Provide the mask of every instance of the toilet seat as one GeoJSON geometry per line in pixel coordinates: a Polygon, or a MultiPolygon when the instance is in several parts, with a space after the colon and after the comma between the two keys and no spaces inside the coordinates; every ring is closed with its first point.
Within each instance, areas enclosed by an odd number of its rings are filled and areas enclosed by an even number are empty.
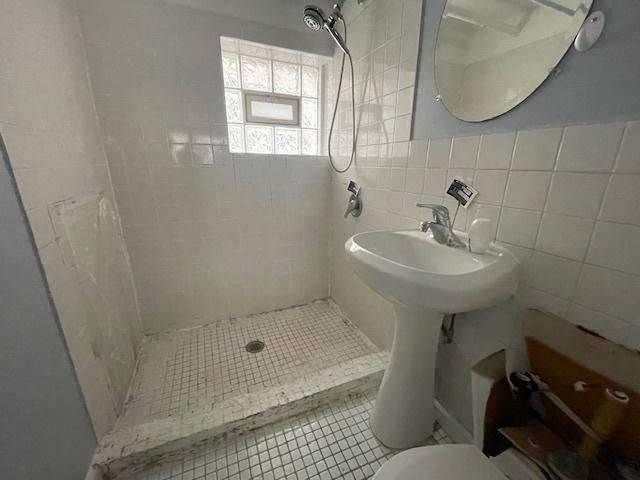
{"type": "Polygon", "coordinates": [[[458,444],[456,445],[441,445],[421,447],[408,450],[397,455],[383,465],[374,476],[372,480],[507,480],[501,472],[476,446],[458,444]]]}

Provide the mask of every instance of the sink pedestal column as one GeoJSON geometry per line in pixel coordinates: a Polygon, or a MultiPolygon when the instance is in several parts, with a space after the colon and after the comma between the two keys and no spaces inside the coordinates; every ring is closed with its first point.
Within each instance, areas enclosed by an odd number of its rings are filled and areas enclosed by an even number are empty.
{"type": "Polygon", "coordinates": [[[396,320],[394,337],[389,365],[384,374],[380,389],[378,393],[371,421],[371,428],[376,437],[387,447],[405,449],[416,445],[427,438],[433,433],[434,414],[434,382],[437,351],[441,327],[444,315],[422,307],[408,307],[395,304],[394,308],[396,320]]]}

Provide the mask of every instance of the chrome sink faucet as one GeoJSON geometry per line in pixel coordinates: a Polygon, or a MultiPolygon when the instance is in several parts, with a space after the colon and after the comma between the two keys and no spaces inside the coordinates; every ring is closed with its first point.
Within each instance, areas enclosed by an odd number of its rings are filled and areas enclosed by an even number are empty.
{"type": "Polygon", "coordinates": [[[433,222],[424,221],[420,223],[420,230],[425,233],[431,229],[434,238],[438,243],[452,247],[467,248],[467,246],[453,231],[453,226],[448,208],[443,205],[417,203],[416,207],[431,209],[433,216],[433,222]]]}

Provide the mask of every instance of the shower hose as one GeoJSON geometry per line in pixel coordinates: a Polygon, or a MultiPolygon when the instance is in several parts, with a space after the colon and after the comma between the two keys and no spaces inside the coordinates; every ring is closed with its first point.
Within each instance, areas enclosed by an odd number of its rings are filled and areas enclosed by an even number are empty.
{"type": "MultiPolygon", "coordinates": [[[[354,67],[351,54],[343,52],[342,56],[340,73],[337,90],[335,103],[328,136],[327,146],[329,162],[334,171],[338,173],[344,173],[351,167],[356,153],[356,143],[357,143],[355,115],[355,94],[354,67]],[[352,147],[349,161],[346,167],[342,169],[338,168],[335,164],[333,156],[331,152],[332,136],[335,124],[340,96],[343,79],[346,56],[349,60],[351,76],[352,132],[352,147]]],[[[347,27],[344,20],[341,16],[340,18],[344,31],[344,40],[346,45],[347,39],[347,27]]]]}

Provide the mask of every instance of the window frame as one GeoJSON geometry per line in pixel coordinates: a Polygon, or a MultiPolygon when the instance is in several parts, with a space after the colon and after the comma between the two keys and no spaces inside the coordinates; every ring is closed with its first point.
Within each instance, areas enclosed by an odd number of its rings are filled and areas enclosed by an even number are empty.
{"type": "Polygon", "coordinates": [[[244,117],[244,124],[257,124],[274,126],[301,127],[300,111],[301,111],[301,97],[297,96],[275,93],[260,92],[240,89],[243,97],[244,117]],[[261,117],[252,113],[251,101],[256,100],[262,100],[263,103],[276,103],[285,105],[289,105],[293,107],[293,119],[289,121],[278,119],[271,117],[261,117]]]}

